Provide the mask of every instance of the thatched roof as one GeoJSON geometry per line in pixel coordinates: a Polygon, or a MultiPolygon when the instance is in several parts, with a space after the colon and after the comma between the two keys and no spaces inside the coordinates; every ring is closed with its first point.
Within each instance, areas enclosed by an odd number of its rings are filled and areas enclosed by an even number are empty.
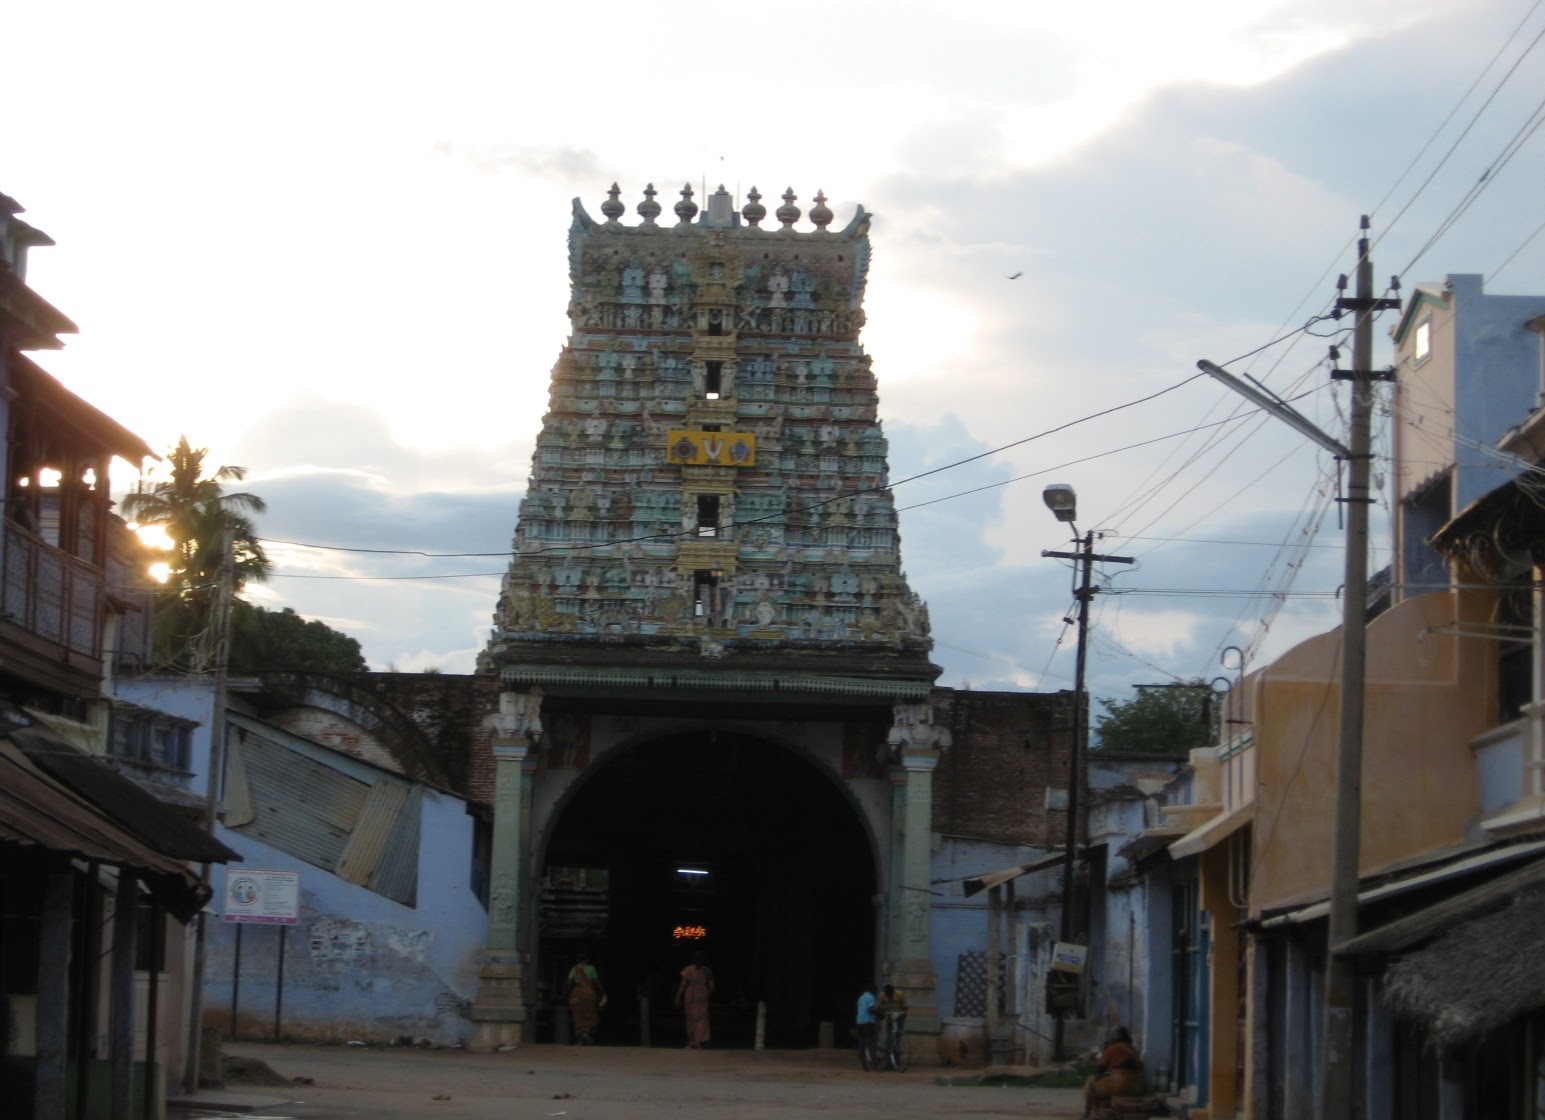
{"type": "Polygon", "coordinates": [[[1417,951],[1391,963],[1385,974],[1385,992],[1392,1011],[1422,1027],[1432,1048],[1451,1048],[1474,1042],[1526,1014],[1545,1008],[1545,955],[1539,948],[1545,933],[1545,891],[1544,887],[1518,893],[1505,909],[1462,922],[1417,951]]]}

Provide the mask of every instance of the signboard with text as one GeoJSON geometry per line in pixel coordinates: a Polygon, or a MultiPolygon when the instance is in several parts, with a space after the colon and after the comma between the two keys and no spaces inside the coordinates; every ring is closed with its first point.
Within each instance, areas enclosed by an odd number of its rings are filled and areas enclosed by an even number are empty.
{"type": "Polygon", "coordinates": [[[1085,968],[1088,950],[1085,946],[1061,942],[1054,943],[1051,967],[1054,969],[1074,973],[1082,973],[1085,968]]]}
{"type": "Polygon", "coordinates": [[[290,925],[298,923],[300,873],[296,871],[243,869],[227,868],[226,872],[223,920],[230,922],[290,925]]]}

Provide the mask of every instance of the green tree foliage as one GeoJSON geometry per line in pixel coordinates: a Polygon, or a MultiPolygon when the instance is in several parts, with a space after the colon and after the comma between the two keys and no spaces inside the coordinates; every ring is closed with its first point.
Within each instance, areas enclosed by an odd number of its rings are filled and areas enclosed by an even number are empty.
{"type": "MultiPolygon", "coordinates": [[[[156,614],[156,656],[162,667],[201,672],[215,665],[216,631],[214,624],[226,530],[232,533],[234,593],[252,580],[265,581],[273,568],[259,541],[253,515],[266,512],[266,503],[254,493],[226,491],[225,484],[245,479],[243,467],[222,466],[205,473],[206,448],[193,448],[184,435],[167,456],[165,476],[123,498],[122,515],[142,525],[161,527],[173,543],[169,577],[156,614]]],[[[367,668],[358,642],[317,620],[306,620],[287,607],[275,613],[237,599],[232,602],[228,667],[237,673],[278,669],[351,673],[367,668]]]]}
{"type": "Polygon", "coordinates": [[[212,601],[220,570],[225,528],[233,530],[235,589],[239,591],[249,580],[265,581],[273,567],[262,548],[250,515],[266,512],[266,503],[253,493],[225,493],[224,483],[245,479],[245,467],[220,466],[206,476],[204,466],[207,449],[194,449],[183,435],[164,461],[168,475],[125,496],[122,503],[123,517],[145,526],[160,526],[174,544],[167,587],[179,597],[212,601]]]}
{"type": "Polygon", "coordinates": [[[359,642],[318,620],[304,618],[288,607],[275,611],[238,601],[234,604],[231,622],[230,668],[233,673],[248,673],[275,670],[345,673],[367,670],[359,642]]]}
{"type": "Polygon", "coordinates": [[[1119,752],[1184,755],[1193,748],[1217,743],[1221,705],[1206,682],[1198,680],[1183,682],[1184,687],[1143,688],[1129,701],[1099,700],[1105,710],[1095,718],[1099,749],[1119,752]]]}
{"type": "Polygon", "coordinates": [[[233,534],[234,589],[240,590],[249,580],[266,580],[272,566],[259,542],[251,515],[266,512],[266,503],[256,495],[243,492],[227,493],[223,484],[245,478],[245,468],[222,466],[206,473],[204,462],[208,449],[192,447],[184,435],[163,461],[163,476],[125,496],[120,507],[125,518],[144,526],[160,527],[174,545],[167,557],[169,576],[155,616],[155,643],[157,660],[162,666],[199,672],[213,665],[216,643],[213,622],[226,529],[233,534]]]}

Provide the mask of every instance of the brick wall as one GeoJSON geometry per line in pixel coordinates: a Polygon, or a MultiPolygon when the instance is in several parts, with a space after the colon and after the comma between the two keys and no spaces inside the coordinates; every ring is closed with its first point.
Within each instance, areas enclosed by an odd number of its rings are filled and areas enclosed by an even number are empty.
{"type": "Polygon", "coordinates": [[[371,684],[382,698],[418,726],[446,772],[455,791],[475,802],[491,805],[493,797],[493,765],[486,717],[498,712],[498,699],[502,686],[497,677],[438,674],[379,673],[370,675],[371,684]]]}
{"type": "Polygon", "coordinates": [[[1075,708],[1071,691],[1049,694],[942,690],[934,694],[953,736],[953,745],[944,754],[935,773],[933,829],[948,834],[1037,847],[1055,847],[1065,842],[1065,812],[1046,810],[1046,788],[1066,789],[1075,708]]]}

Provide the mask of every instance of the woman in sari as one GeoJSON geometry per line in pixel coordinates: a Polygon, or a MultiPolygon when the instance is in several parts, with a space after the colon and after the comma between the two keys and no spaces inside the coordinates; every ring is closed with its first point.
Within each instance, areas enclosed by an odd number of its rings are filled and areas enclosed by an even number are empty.
{"type": "Polygon", "coordinates": [[[1143,1061],[1126,1026],[1117,1026],[1108,1034],[1106,1047],[1098,1057],[1098,1073],[1087,1080],[1084,1089],[1085,1118],[1092,1117],[1095,1108],[1118,1096],[1139,1096],[1144,1092],[1145,1084],[1143,1061]]]}
{"type": "Polygon", "coordinates": [[[699,1049],[710,1040],[709,1003],[714,987],[713,972],[706,966],[706,956],[701,950],[693,954],[692,963],[682,970],[680,983],[676,995],[676,1006],[684,1011],[687,1037],[685,1048],[699,1049]]]}
{"type": "Polygon", "coordinates": [[[568,974],[568,1001],[575,1034],[574,1043],[587,1046],[595,1041],[595,1034],[600,1022],[600,1008],[604,1006],[606,998],[595,967],[589,963],[588,953],[581,951],[568,974]]]}

